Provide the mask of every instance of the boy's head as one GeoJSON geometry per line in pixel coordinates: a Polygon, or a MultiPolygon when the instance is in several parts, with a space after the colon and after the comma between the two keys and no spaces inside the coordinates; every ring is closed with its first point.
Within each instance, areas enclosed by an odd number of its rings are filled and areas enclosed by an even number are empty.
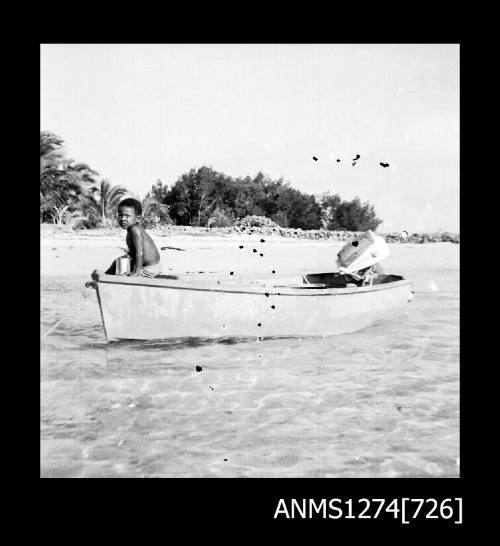
{"type": "Polygon", "coordinates": [[[131,198],[126,198],[119,203],[118,208],[118,219],[120,226],[124,229],[126,229],[137,223],[139,221],[142,214],[142,207],[139,201],[135,199],[131,198]]]}

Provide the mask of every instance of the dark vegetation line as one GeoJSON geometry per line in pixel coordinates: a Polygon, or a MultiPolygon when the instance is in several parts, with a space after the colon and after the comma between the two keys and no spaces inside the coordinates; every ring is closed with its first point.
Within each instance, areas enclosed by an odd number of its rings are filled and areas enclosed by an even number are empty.
{"type": "Polygon", "coordinates": [[[362,201],[357,197],[350,201],[342,200],[338,194],[333,195],[327,192],[318,197],[298,191],[282,178],[274,180],[260,171],[254,176],[234,178],[206,166],[183,173],[170,187],[158,179],[143,199],[131,193],[122,185],[113,185],[88,165],[66,157],[63,147],[63,139],[53,133],[42,131],[40,135],[40,222],[81,229],[117,226],[116,213],[118,203],[126,196],[133,196],[141,201],[143,210],[143,223],[146,228],[160,228],[181,229],[183,225],[198,228],[219,228],[240,231],[251,228],[263,230],[262,233],[293,234],[293,230],[319,230],[323,233],[327,232],[376,230],[382,222],[376,215],[373,205],[362,201]]]}
{"type": "MultiPolygon", "coordinates": [[[[356,198],[351,201],[342,201],[339,195],[324,194],[318,198],[295,189],[281,178],[274,180],[260,172],[253,177],[249,176],[234,178],[209,167],[204,166],[182,174],[170,187],[158,179],[142,201],[145,227],[155,227],[166,224],[183,226],[224,227],[239,225],[247,225],[314,230],[320,229],[358,231],[375,230],[382,221],[376,215],[373,206],[356,198]]],[[[119,202],[129,192],[122,186],[113,184],[85,163],[78,163],[66,157],[63,148],[63,139],[52,133],[43,131],[40,134],[40,221],[72,226],[76,228],[110,227],[116,225],[116,209],[119,202]]]]}

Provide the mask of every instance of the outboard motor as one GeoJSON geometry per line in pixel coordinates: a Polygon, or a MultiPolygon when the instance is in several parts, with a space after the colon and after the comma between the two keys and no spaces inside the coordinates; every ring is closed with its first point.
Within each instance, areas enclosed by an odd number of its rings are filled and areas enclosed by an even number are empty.
{"type": "Polygon", "coordinates": [[[358,236],[351,238],[341,250],[337,253],[337,262],[339,273],[343,275],[347,275],[364,285],[368,283],[371,284],[378,274],[375,267],[378,263],[390,254],[389,248],[382,237],[374,235],[372,231],[370,230],[358,236]]]}

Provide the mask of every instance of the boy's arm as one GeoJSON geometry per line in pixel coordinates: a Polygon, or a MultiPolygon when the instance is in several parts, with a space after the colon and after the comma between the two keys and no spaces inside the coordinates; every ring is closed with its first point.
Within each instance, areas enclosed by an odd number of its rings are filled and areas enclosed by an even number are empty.
{"type": "Polygon", "coordinates": [[[134,252],[132,256],[134,267],[129,276],[138,276],[139,272],[143,265],[143,254],[144,252],[143,235],[142,231],[139,226],[132,226],[130,232],[133,244],[134,252]]]}

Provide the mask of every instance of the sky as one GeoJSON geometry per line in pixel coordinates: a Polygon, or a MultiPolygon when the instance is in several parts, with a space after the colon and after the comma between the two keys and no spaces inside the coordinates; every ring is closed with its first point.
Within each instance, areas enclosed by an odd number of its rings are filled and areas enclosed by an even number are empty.
{"type": "Polygon", "coordinates": [[[67,156],[92,166],[100,175],[142,197],[158,179],[170,186],[188,170],[206,165],[233,177],[254,175],[261,171],[273,178],[283,177],[291,186],[310,194],[339,193],[343,200],[357,197],[374,205],[377,216],[384,220],[378,231],[459,231],[459,44],[41,44],[41,130],[53,132],[64,139],[67,156]],[[361,156],[353,167],[352,160],[357,154],[361,156]],[[381,167],[380,162],[390,163],[388,168],[381,167]]]}

